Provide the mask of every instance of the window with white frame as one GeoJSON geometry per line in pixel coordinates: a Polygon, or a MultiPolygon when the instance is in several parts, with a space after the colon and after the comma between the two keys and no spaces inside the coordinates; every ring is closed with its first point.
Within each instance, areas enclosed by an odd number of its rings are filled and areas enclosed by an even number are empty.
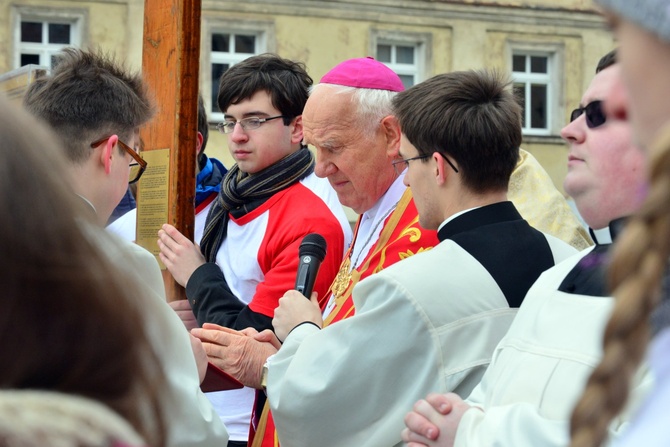
{"type": "Polygon", "coordinates": [[[406,88],[421,82],[432,72],[432,33],[424,33],[406,32],[393,29],[379,29],[375,28],[370,30],[369,54],[374,55],[377,60],[385,64],[399,76],[406,88]]]}
{"type": "Polygon", "coordinates": [[[51,68],[54,64],[55,55],[65,47],[81,45],[80,28],[81,17],[77,15],[71,16],[67,14],[53,14],[52,16],[39,14],[25,14],[19,13],[15,25],[15,51],[14,64],[15,68],[30,64],[41,65],[51,68]]]}
{"type": "Polygon", "coordinates": [[[386,41],[378,41],[376,47],[376,59],[386,65],[398,75],[406,88],[408,88],[420,82],[420,44],[414,43],[397,43],[386,41]]]}
{"type": "Polygon", "coordinates": [[[219,82],[221,75],[229,68],[239,62],[251,56],[264,52],[263,33],[242,31],[243,32],[211,32],[211,52],[210,56],[211,70],[211,120],[216,120],[221,121],[224,115],[218,110],[217,101],[219,82]]]}
{"type": "Polygon", "coordinates": [[[515,94],[521,99],[524,108],[523,115],[523,133],[527,135],[550,135],[552,131],[553,113],[555,101],[552,87],[553,81],[552,77],[553,69],[553,55],[550,53],[513,51],[512,56],[512,71],[515,94]]]}

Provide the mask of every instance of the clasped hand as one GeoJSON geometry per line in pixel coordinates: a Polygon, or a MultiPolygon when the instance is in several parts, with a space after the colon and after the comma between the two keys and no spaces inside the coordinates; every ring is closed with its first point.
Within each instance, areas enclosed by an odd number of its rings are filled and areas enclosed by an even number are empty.
{"type": "Polygon", "coordinates": [[[248,328],[241,331],[237,331],[214,324],[206,323],[201,328],[192,329],[191,334],[201,340],[209,362],[231,375],[246,386],[261,390],[261,380],[262,368],[268,357],[278,351],[280,344],[272,332],[268,330],[258,333],[254,328],[248,328]]]}
{"type": "Polygon", "coordinates": [[[402,432],[401,437],[408,447],[453,447],[457,429],[463,415],[471,406],[465,402],[457,395],[453,393],[446,394],[431,394],[415,403],[413,411],[407,414],[405,418],[406,428],[402,432]]]}

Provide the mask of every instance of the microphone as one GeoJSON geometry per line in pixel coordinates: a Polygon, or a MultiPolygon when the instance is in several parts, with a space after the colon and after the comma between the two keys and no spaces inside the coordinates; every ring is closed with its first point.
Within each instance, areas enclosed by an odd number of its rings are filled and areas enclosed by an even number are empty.
{"type": "Polygon", "coordinates": [[[299,264],[296,278],[295,289],[300,292],[309,299],[312,293],[318,271],[321,263],[325,259],[327,245],[324,237],[316,233],[310,233],[304,237],[299,248],[299,264]]]}

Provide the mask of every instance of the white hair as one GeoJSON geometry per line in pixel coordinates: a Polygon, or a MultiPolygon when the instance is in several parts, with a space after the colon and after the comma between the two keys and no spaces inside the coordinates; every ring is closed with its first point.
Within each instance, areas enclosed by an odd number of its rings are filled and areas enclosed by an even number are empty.
{"type": "Polygon", "coordinates": [[[347,94],[351,93],[351,101],[363,132],[370,138],[372,138],[380,125],[381,120],[385,117],[393,114],[393,108],[392,101],[397,92],[377,89],[359,88],[334,84],[322,83],[310,87],[310,95],[318,88],[323,88],[320,86],[328,86],[333,92],[333,94],[347,94]]]}

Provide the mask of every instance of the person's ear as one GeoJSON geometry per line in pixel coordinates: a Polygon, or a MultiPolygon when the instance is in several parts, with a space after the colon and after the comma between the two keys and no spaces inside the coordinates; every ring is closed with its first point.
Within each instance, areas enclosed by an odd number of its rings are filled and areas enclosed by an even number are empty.
{"type": "Polygon", "coordinates": [[[380,124],[380,128],[383,134],[385,140],[387,156],[392,159],[398,158],[401,138],[401,131],[398,119],[394,115],[390,115],[383,118],[380,124]]]}
{"type": "Polygon", "coordinates": [[[440,186],[444,185],[447,182],[448,178],[453,172],[444,157],[437,152],[432,153],[432,157],[435,162],[435,177],[437,185],[440,186]]]}
{"type": "Polygon", "coordinates": [[[196,143],[196,155],[198,155],[200,154],[202,150],[202,146],[204,139],[204,138],[201,132],[197,132],[196,143]]]}
{"type": "Polygon", "coordinates": [[[303,139],[303,130],[302,115],[298,115],[300,116],[295,117],[293,121],[289,126],[292,126],[291,131],[291,144],[299,144],[303,139]]]}
{"type": "Polygon", "coordinates": [[[114,148],[116,147],[118,140],[118,135],[112,135],[104,144],[101,153],[101,161],[104,166],[105,172],[107,174],[111,173],[111,168],[112,158],[114,154],[114,148]]]}

